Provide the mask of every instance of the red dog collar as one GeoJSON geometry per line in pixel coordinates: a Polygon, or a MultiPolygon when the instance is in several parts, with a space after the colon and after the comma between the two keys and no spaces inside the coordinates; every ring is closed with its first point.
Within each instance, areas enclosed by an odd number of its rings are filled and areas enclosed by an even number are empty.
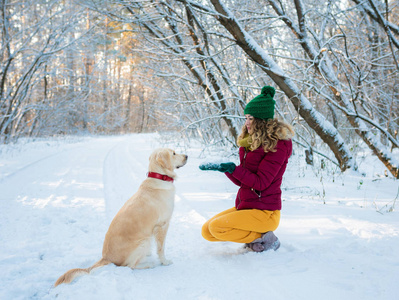
{"type": "Polygon", "coordinates": [[[159,179],[165,181],[173,182],[175,180],[169,176],[160,174],[158,173],[152,172],[148,172],[147,177],[159,179]]]}

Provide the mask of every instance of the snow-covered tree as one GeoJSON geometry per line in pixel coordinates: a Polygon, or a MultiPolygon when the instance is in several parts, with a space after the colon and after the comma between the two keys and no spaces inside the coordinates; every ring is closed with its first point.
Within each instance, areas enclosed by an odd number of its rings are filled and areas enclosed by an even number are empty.
{"type": "MultiPolygon", "coordinates": [[[[239,127],[236,121],[247,99],[257,92],[262,85],[273,82],[283,93],[297,112],[288,116],[300,127],[307,126],[331,149],[342,170],[357,167],[353,157],[353,148],[347,143],[354,144],[359,137],[385,165],[395,177],[399,174],[397,160],[389,151],[399,145],[396,137],[398,105],[397,81],[398,77],[395,26],[377,11],[385,6],[385,16],[395,13],[388,6],[374,1],[353,6],[353,2],[342,2],[328,1],[324,3],[310,0],[280,1],[228,1],[220,0],[200,1],[179,0],[155,2],[131,1],[106,1],[114,10],[102,12],[114,16],[118,21],[136,24],[151,47],[146,48],[147,54],[153,58],[165,60],[171,67],[158,72],[164,79],[166,75],[177,80],[172,89],[176,90],[176,86],[187,86],[187,82],[203,88],[203,100],[186,93],[179,93],[178,98],[193,104],[208,103],[208,110],[201,108],[202,116],[189,114],[192,126],[216,118],[222,118],[233,138],[239,127]],[[249,76],[243,80],[240,65],[242,61],[246,62],[249,76]],[[374,29],[372,22],[379,24],[385,29],[374,29]],[[185,71],[176,65],[176,60],[185,67],[185,71]]],[[[309,145],[314,147],[316,140],[309,145]]]]}

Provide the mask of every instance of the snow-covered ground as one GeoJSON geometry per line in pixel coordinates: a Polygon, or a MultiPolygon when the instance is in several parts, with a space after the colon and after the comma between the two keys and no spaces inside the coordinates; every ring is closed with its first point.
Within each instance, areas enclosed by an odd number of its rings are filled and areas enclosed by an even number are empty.
{"type": "MultiPolygon", "coordinates": [[[[146,175],[149,155],[154,148],[164,145],[156,134],[55,140],[44,140],[0,147],[0,299],[248,299],[271,299],[276,300],[299,299],[362,299],[399,299],[399,216],[397,211],[388,212],[397,196],[399,181],[383,176],[383,166],[373,158],[365,159],[360,165],[361,173],[349,172],[343,175],[329,167],[319,172],[307,166],[299,149],[291,159],[283,186],[283,206],[281,223],[276,232],[283,246],[277,251],[260,253],[244,252],[241,244],[208,242],[201,237],[201,226],[208,218],[225,209],[232,207],[237,189],[222,173],[200,171],[197,166],[202,162],[221,158],[204,154],[198,145],[186,149],[172,142],[166,145],[189,155],[188,164],[178,171],[176,203],[166,243],[166,256],[174,262],[171,266],[159,266],[153,269],[137,270],[109,265],[77,279],[71,284],[53,288],[54,281],[69,268],[89,267],[101,257],[103,238],[111,220],[120,207],[135,191],[146,175]]],[[[155,254],[150,259],[157,260],[155,254]]]]}

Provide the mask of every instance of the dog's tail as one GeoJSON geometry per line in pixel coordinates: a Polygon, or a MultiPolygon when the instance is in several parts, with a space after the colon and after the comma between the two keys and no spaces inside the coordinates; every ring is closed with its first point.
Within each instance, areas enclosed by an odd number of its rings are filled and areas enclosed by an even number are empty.
{"type": "Polygon", "coordinates": [[[93,269],[104,266],[110,264],[110,263],[107,259],[102,258],[92,266],[88,268],[84,269],[78,268],[72,269],[68,271],[60,277],[58,279],[55,283],[54,285],[55,287],[63,283],[69,283],[73,281],[76,277],[86,274],[89,274],[93,269]]]}

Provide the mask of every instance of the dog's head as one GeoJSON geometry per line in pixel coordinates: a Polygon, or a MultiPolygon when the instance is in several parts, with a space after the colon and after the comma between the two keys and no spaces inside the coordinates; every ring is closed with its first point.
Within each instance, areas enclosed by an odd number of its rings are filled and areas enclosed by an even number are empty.
{"type": "Polygon", "coordinates": [[[183,154],[177,154],[174,150],[166,148],[159,148],[154,151],[151,155],[149,159],[150,163],[149,164],[149,172],[158,172],[169,176],[175,178],[176,174],[174,172],[175,169],[182,167],[186,164],[188,156],[183,154]]]}

